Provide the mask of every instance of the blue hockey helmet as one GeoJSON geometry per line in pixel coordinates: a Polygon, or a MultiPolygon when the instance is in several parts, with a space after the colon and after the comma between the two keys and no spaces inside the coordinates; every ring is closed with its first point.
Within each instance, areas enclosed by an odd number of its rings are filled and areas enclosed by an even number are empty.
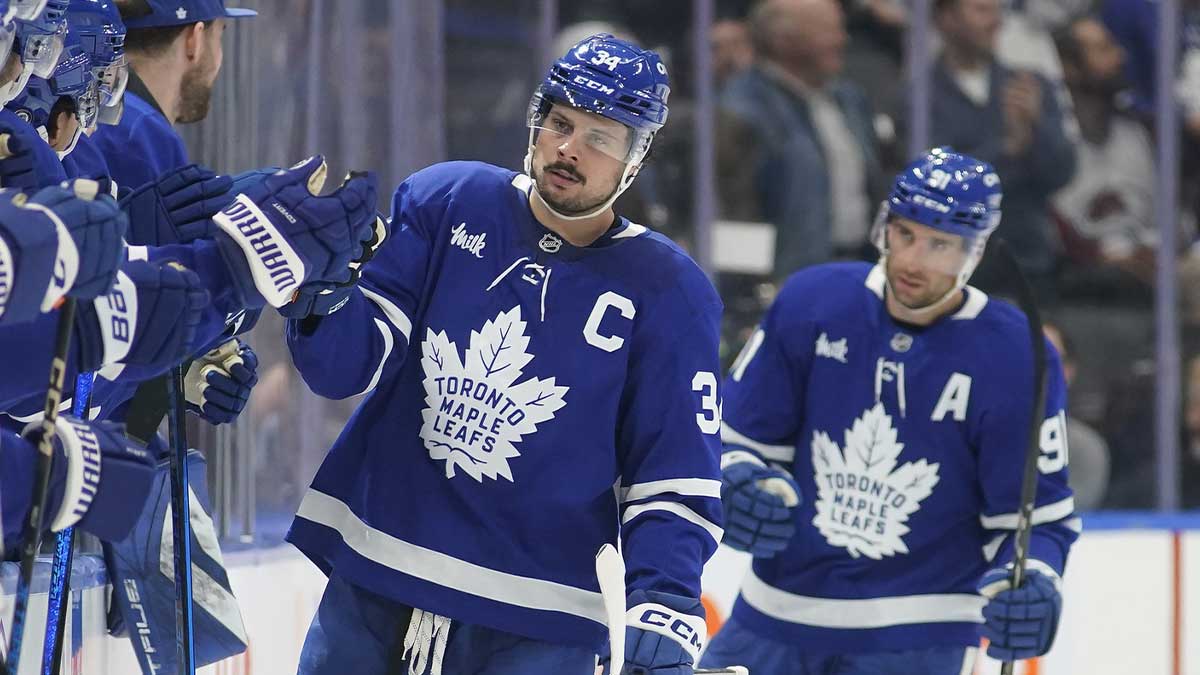
{"type": "Polygon", "coordinates": [[[547,130],[543,125],[553,105],[563,105],[598,115],[622,124],[631,131],[626,144],[614,145],[608,137],[584,138],[583,143],[627,165],[611,197],[590,213],[570,216],[553,211],[560,217],[570,220],[591,217],[610,207],[617,197],[629,187],[657,132],[665,123],[668,115],[669,79],[665,65],[657,54],[608,33],[598,33],[580,41],[554,62],[531,98],[528,112],[529,144],[525,160],[525,171],[532,178],[533,149],[539,134],[547,130]]]}
{"type": "Polygon", "coordinates": [[[957,281],[947,297],[957,292],[964,286],[982,258],[987,241],[1000,222],[1002,193],[1000,180],[991,164],[943,147],[933,149],[907,165],[897,176],[876,220],[873,238],[882,255],[881,262],[885,264],[888,256],[887,223],[892,217],[900,217],[946,233],[962,237],[965,255],[955,260],[946,260],[947,268],[942,271],[955,277],[957,281]]]}
{"type": "Polygon", "coordinates": [[[969,239],[989,236],[999,224],[1002,194],[1000,181],[993,167],[987,163],[969,156],[953,152],[951,148],[934,148],[925,155],[910,163],[896,177],[886,202],[889,215],[899,216],[921,224],[969,239]]]}
{"type": "Polygon", "coordinates": [[[48,78],[57,64],[64,45],[67,28],[67,20],[66,16],[69,0],[46,0],[44,8],[39,15],[31,19],[16,19],[16,45],[27,75],[48,78]]]}
{"type": "Polygon", "coordinates": [[[69,51],[76,47],[89,56],[93,75],[98,84],[101,106],[116,107],[123,95],[128,79],[128,70],[125,57],[125,44],[126,30],[116,4],[111,0],[70,0],[67,16],[68,32],[65,45],[69,51]]]}
{"type": "Polygon", "coordinates": [[[655,134],[666,121],[668,113],[669,81],[666,69],[657,54],[607,33],[601,33],[589,37],[578,43],[553,64],[532,98],[529,109],[529,125],[537,128],[553,104],[562,104],[599,115],[623,124],[633,132],[629,146],[623,150],[618,160],[636,164],[644,157],[655,134]]]}

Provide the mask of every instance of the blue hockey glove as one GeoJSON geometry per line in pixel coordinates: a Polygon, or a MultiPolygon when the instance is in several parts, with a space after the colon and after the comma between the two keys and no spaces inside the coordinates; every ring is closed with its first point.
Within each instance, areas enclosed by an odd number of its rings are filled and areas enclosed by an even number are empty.
{"type": "MultiPolygon", "coordinates": [[[[59,258],[64,262],[67,278],[60,280],[67,285],[66,295],[81,300],[91,299],[105,294],[112,288],[118,270],[126,257],[126,246],[123,238],[128,226],[128,220],[112,197],[101,192],[99,183],[88,179],[77,179],[59,186],[46,187],[29,199],[29,208],[43,207],[50,210],[68,233],[74,245],[74,252],[69,255],[63,253],[61,241],[59,258]],[[73,267],[66,260],[74,260],[73,267]]],[[[43,310],[48,311],[51,307],[44,305],[43,310]]]]}
{"type": "Polygon", "coordinates": [[[292,301],[301,285],[311,282],[346,283],[352,276],[350,263],[362,256],[364,247],[372,239],[375,222],[376,178],[371,174],[353,176],[331,195],[318,196],[328,174],[324,159],[318,155],[290,169],[272,174],[257,182],[253,182],[213,219],[220,229],[216,236],[239,298],[247,309],[261,307],[265,304],[278,308],[292,301]]]}
{"type": "Polygon", "coordinates": [[[218,175],[206,168],[191,164],[167,173],[154,182],[145,184],[123,195],[119,202],[130,218],[129,244],[157,246],[179,243],[189,243],[197,239],[213,237],[217,229],[211,218],[232,200],[233,178],[218,175]]]}
{"type": "MultiPolygon", "coordinates": [[[[53,278],[60,247],[59,233],[50,215],[41,211],[24,208],[25,195],[16,191],[0,191],[0,280],[7,282],[0,286],[0,325],[20,324],[35,319],[48,299],[51,303],[62,295],[61,284],[55,283],[53,278]]],[[[74,245],[68,242],[68,248],[74,245]]]]}
{"type": "Polygon", "coordinates": [[[80,370],[97,370],[104,365],[117,363],[140,366],[151,372],[165,371],[193,353],[196,331],[210,297],[194,273],[175,263],[160,265],[143,261],[129,261],[119,273],[117,282],[110,294],[79,305],[75,325],[80,358],[78,366],[80,370]]]}
{"type": "MultiPolygon", "coordinates": [[[[57,417],[54,444],[57,453],[53,465],[47,504],[47,527],[54,532],[74,525],[106,541],[122,539],[129,534],[144,507],[155,479],[154,463],[148,453],[124,435],[122,425],[106,422],[88,423],[67,415],[57,417]]],[[[32,443],[36,441],[36,430],[41,427],[39,421],[26,426],[22,435],[32,443]]]]}
{"type": "MultiPolygon", "coordinates": [[[[704,610],[699,600],[662,592],[636,590],[629,595],[626,622],[625,663],[621,675],[692,675],[707,635],[704,610]]],[[[609,671],[610,657],[606,655],[601,659],[604,675],[612,675],[609,671]]]]}
{"type": "Polygon", "coordinates": [[[737,450],[725,453],[723,460],[721,497],[724,514],[724,534],[722,543],[734,549],[749,552],[755,557],[770,558],[787,547],[795,531],[794,508],[800,504],[800,490],[790,475],[783,471],[767,467],[757,456],[745,451],[737,450]]]}
{"type": "Polygon", "coordinates": [[[197,415],[214,425],[231,422],[242,412],[257,381],[257,356],[249,346],[237,339],[231,339],[192,362],[184,379],[184,390],[189,412],[197,415]]]}
{"type": "Polygon", "coordinates": [[[1055,638],[1061,611],[1061,595],[1054,580],[1036,569],[1028,570],[1021,586],[1015,590],[1010,588],[1011,571],[998,568],[985,573],[978,586],[979,593],[991,598],[983,610],[985,622],[982,633],[990,642],[987,652],[990,657],[999,660],[1015,661],[1041,656],[1048,652],[1055,638]]]}
{"type": "Polygon", "coordinates": [[[301,319],[326,316],[341,308],[360,279],[363,268],[374,256],[388,236],[389,221],[377,215],[371,239],[365,245],[360,256],[349,264],[351,275],[350,279],[343,283],[308,283],[299,288],[293,301],[278,309],[281,315],[290,319],[301,319]]]}
{"type": "Polygon", "coordinates": [[[0,132],[7,136],[7,154],[0,153],[0,187],[8,189],[35,190],[43,186],[36,170],[34,149],[30,140],[21,137],[0,125],[0,132]]]}

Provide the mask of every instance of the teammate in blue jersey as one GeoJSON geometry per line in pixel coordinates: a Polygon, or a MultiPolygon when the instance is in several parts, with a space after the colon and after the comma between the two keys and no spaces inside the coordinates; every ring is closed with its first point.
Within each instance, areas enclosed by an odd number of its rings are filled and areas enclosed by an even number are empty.
{"type": "Polygon", "coordinates": [[[1067,479],[1064,383],[1058,356],[1048,344],[1045,417],[1039,416],[1041,452],[1027,578],[1020,589],[1007,589],[1032,404],[1033,358],[1026,319],[1017,309],[966,284],[1000,218],[1001,185],[991,166],[970,157],[935,149],[899,173],[876,223],[880,263],[826,264],[792,275],[734,365],[724,387],[722,496],[726,519],[725,543],[756,556],[729,620],[711,642],[703,665],[742,664],[756,675],[944,675],[971,672],[981,634],[990,639],[989,655],[1011,660],[1044,654],[1054,640],[1061,604],[1059,587],[1068,552],[1080,529],[1067,479]]]}
{"type": "Polygon", "coordinates": [[[302,652],[300,670],[303,675],[409,673],[513,675],[592,675],[607,638],[605,615],[595,571],[595,555],[603,544],[620,542],[628,571],[626,672],[690,675],[706,634],[700,598],[700,571],[721,538],[719,492],[718,296],[701,270],[671,241],[615,214],[612,203],[630,186],[667,115],[668,76],[658,55],[604,33],[584,40],[555,62],[531,100],[524,174],[476,162],[439,163],[407,178],[393,196],[393,232],[364,271],[360,286],[309,295],[312,315],[288,321],[287,334],[295,365],[314,392],[333,399],[368,394],[328,455],[299,509],[288,537],[330,577],[302,652]]]}

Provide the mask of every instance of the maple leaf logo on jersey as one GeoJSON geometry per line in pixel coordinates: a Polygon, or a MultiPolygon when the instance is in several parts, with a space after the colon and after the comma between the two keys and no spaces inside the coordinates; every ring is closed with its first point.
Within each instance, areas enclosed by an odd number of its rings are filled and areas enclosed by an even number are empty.
{"type": "Polygon", "coordinates": [[[851,429],[846,430],[843,450],[823,431],[815,431],[812,443],[813,461],[818,492],[817,511],[813,521],[830,545],[844,547],[855,558],[864,555],[875,560],[909,551],[902,538],[911,529],[905,524],[939,481],[939,465],[922,459],[896,466],[904,444],[897,442],[897,433],[882,404],[878,403],[854,422],[851,429]]]}
{"type": "Polygon", "coordinates": [[[508,460],[521,456],[515,445],[537,430],[538,425],[551,419],[565,404],[564,396],[570,387],[556,385],[555,378],[531,378],[515,383],[535,356],[527,351],[529,339],[525,334],[526,323],[521,318],[520,305],[483,324],[481,331],[471,331],[469,347],[461,361],[457,347],[445,334],[428,328],[422,348],[426,408],[422,412],[424,422],[420,434],[432,460],[446,460],[446,477],[453,478],[458,467],[482,484],[484,478],[515,480],[508,460]]]}

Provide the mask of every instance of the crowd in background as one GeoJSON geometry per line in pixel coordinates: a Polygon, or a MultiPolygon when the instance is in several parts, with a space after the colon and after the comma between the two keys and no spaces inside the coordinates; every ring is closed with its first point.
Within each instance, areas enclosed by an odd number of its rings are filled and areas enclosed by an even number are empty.
{"type": "MultiPolygon", "coordinates": [[[[1071,381],[1071,466],[1080,509],[1155,507],[1154,420],[1154,288],[1157,255],[1177,256],[1183,317],[1185,424],[1182,433],[1183,506],[1200,508],[1200,436],[1200,256],[1196,228],[1200,154],[1200,1],[1184,0],[1178,86],[1169,94],[1181,112],[1182,189],[1177,237],[1162,243],[1155,221],[1156,2],[1137,0],[934,0],[929,140],[995,164],[1004,186],[1003,219],[997,234],[1008,242],[1037,294],[1071,381]]],[[[908,158],[909,101],[906,83],[905,40],[910,8],[901,0],[761,0],[720,3],[708,43],[719,103],[716,122],[718,209],[721,220],[764,223],[774,231],[774,254],[769,274],[722,271],[717,276],[727,308],[724,354],[735,355],[781,281],[801,267],[831,260],[874,259],[870,227],[892,177],[908,158]]],[[[634,2],[601,2],[562,15],[565,31],[606,29],[663,48],[675,57],[672,116],[651,157],[651,169],[619,207],[622,213],[667,233],[686,246],[692,243],[690,42],[685,28],[648,30],[634,2]]],[[[988,257],[971,283],[1003,296],[1011,286],[1001,266],[988,257]]],[[[689,3],[667,2],[685,16],[689,3]]]]}

